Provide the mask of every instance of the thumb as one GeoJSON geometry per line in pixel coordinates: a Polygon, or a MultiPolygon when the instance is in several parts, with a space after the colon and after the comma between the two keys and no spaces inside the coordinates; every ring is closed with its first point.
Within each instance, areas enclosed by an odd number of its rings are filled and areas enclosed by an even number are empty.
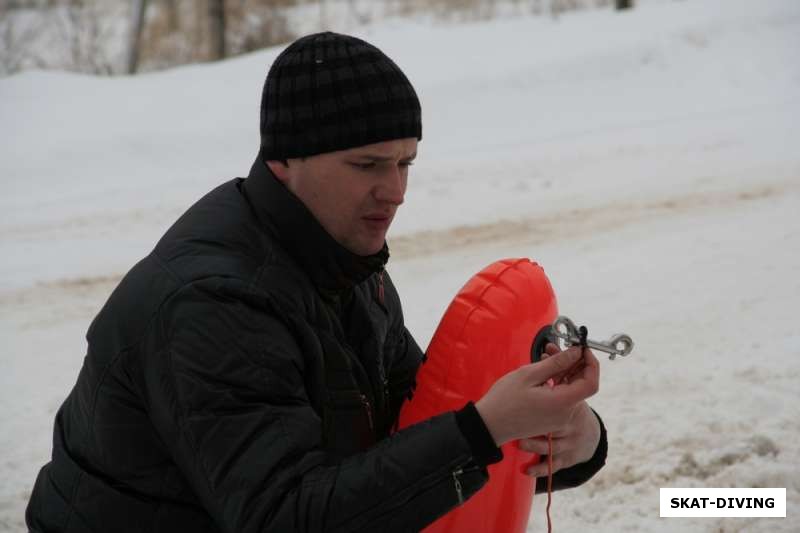
{"type": "Polygon", "coordinates": [[[571,368],[582,356],[582,347],[576,346],[553,355],[529,366],[528,380],[534,385],[540,385],[549,379],[565,372],[571,368]]]}

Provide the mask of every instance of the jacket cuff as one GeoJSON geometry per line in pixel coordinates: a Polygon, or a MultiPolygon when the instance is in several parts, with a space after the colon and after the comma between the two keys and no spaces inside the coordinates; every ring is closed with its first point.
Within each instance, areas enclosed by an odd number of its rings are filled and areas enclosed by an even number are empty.
{"type": "MultiPolygon", "coordinates": [[[[600,425],[601,434],[597,447],[592,457],[587,461],[559,471],[553,474],[553,490],[557,490],[576,487],[586,482],[598,472],[605,464],[608,448],[606,429],[600,416],[592,409],[600,425]]],[[[547,477],[539,477],[536,483],[536,492],[547,492],[547,477]]],[[[541,460],[546,460],[546,456],[542,456],[541,460]]]]}
{"type": "Polygon", "coordinates": [[[461,432],[468,443],[473,457],[476,463],[483,467],[499,462],[503,459],[503,454],[501,449],[496,446],[495,442],[473,402],[468,402],[463,408],[455,413],[456,422],[461,432]]]}

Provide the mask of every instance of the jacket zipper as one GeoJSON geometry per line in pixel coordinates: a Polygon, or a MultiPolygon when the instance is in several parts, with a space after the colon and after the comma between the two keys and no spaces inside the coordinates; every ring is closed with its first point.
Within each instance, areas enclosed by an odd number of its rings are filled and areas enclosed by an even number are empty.
{"type": "Polygon", "coordinates": [[[463,504],[464,501],[461,483],[458,476],[463,474],[463,469],[460,468],[452,473],[457,494],[458,500],[459,505],[463,504]]]}
{"type": "Polygon", "coordinates": [[[384,376],[382,380],[383,390],[383,396],[384,414],[390,413],[390,407],[389,402],[390,404],[389,382],[388,378],[384,376]]]}
{"type": "Polygon", "coordinates": [[[366,395],[360,394],[361,401],[366,411],[368,419],[370,430],[374,433],[374,427],[372,410],[371,405],[366,395]]]}
{"type": "Polygon", "coordinates": [[[385,305],[384,277],[385,269],[382,269],[379,274],[378,279],[378,299],[381,305],[385,305]]]}
{"type": "Polygon", "coordinates": [[[451,473],[454,481],[454,484],[458,499],[458,504],[460,505],[464,503],[463,490],[462,484],[459,478],[463,474],[475,471],[479,469],[476,465],[465,470],[463,467],[459,467],[451,473]]]}

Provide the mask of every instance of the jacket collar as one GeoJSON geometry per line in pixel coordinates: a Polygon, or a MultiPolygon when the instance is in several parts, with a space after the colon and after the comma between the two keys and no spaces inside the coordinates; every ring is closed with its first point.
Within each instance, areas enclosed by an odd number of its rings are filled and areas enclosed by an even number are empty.
{"type": "Polygon", "coordinates": [[[337,242],[321,225],[304,204],[277,179],[262,159],[260,152],[242,186],[245,196],[254,209],[259,220],[308,275],[313,283],[324,292],[342,292],[365,280],[372,274],[382,270],[390,257],[386,242],[378,253],[368,256],[360,256],[351,252],[337,242]]]}

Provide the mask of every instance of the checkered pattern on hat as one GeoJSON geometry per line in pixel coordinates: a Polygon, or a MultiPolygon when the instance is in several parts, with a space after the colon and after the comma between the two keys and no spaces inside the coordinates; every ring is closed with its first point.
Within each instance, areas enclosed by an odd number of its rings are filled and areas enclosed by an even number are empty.
{"type": "Polygon", "coordinates": [[[263,89],[261,107],[261,152],[264,160],[281,160],[346,149],[389,140],[413,137],[421,139],[421,107],[413,87],[398,66],[375,46],[354,37],[328,32],[301,37],[284,50],[276,59],[270,69],[263,89]]]}

